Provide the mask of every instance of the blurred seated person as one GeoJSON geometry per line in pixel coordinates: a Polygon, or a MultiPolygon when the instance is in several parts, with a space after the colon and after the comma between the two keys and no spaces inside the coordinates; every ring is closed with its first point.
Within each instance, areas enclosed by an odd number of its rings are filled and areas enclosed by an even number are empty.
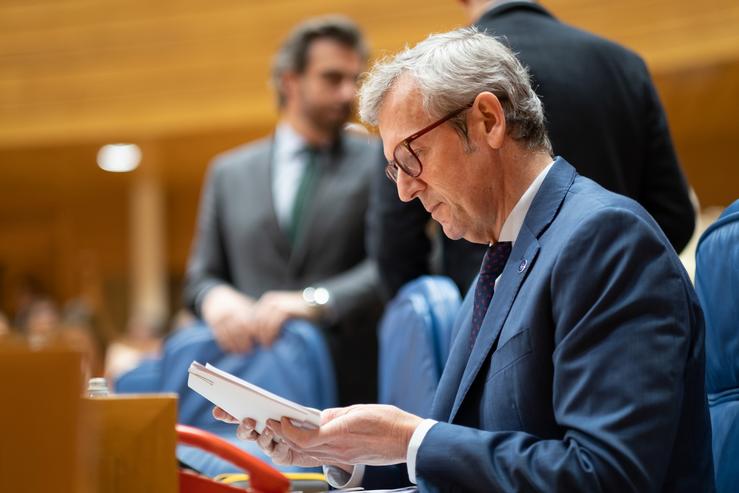
{"type": "Polygon", "coordinates": [[[116,339],[108,346],[105,358],[105,374],[110,380],[114,380],[120,375],[136,367],[143,359],[156,356],[161,346],[161,322],[154,317],[140,313],[136,313],[129,318],[125,335],[116,339]]]}
{"type": "Polygon", "coordinates": [[[57,337],[61,322],[59,312],[54,302],[48,298],[39,298],[29,303],[25,319],[25,324],[21,329],[28,340],[30,345],[35,347],[42,346],[46,344],[57,337]]]}
{"type": "Polygon", "coordinates": [[[379,141],[342,130],[352,113],[359,74],[364,70],[368,52],[357,25],[342,16],[310,19],[297,26],[282,45],[274,59],[272,81],[277,93],[280,118],[274,134],[221,154],[211,163],[201,197],[198,225],[188,266],[184,296],[187,305],[212,329],[215,338],[224,352],[248,352],[256,345],[269,346],[279,335],[281,326],[289,317],[310,320],[321,327],[330,348],[338,380],[339,400],[345,404],[376,399],[376,326],[381,309],[376,268],[365,253],[365,222],[371,174],[384,163],[379,141]]]}
{"type": "Polygon", "coordinates": [[[10,334],[12,331],[8,321],[8,319],[3,312],[0,312],[0,337],[10,334]]]}
{"type": "Polygon", "coordinates": [[[23,316],[18,318],[23,324],[16,333],[7,323],[7,319],[0,311],[0,337],[7,335],[21,340],[25,339],[30,347],[35,350],[50,347],[62,346],[73,349],[81,353],[82,357],[82,370],[86,379],[93,375],[98,375],[102,373],[101,352],[89,326],[80,324],[73,324],[62,318],[55,302],[51,299],[45,296],[38,295],[23,305],[23,316]]]}

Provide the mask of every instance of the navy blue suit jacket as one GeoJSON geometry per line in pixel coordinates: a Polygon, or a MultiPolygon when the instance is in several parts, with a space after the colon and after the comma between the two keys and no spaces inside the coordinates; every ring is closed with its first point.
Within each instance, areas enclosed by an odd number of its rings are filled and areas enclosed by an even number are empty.
{"type": "MultiPolygon", "coordinates": [[[[607,191],[592,181],[578,175],[569,163],[558,157],[534,199],[505,268],[473,349],[469,344],[472,292],[467,296],[457,321],[457,335],[435,397],[432,417],[440,421],[428,432],[418,452],[416,470],[421,491],[535,492],[713,492],[710,425],[704,388],[704,324],[693,288],[672,247],[651,216],[632,200],[607,191]]],[[[366,469],[366,485],[407,482],[405,465],[366,469]]]]}

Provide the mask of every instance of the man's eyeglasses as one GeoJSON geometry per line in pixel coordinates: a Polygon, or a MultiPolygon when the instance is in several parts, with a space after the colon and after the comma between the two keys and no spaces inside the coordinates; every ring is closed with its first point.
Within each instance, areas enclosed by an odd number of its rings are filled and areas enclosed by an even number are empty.
{"type": "Polygon", "coordinates": [[[400,142],[395,148],[393,152],[393,160],[386,165],[385,170],[387,177],[397,184],[399,169],[411,177],[416,178],[422,173],[422,163],[411,147],[410,143],[463,112],[471,107],[473,103],[471,103],[447,115],[441,119],[423,128],[400,142]]]}

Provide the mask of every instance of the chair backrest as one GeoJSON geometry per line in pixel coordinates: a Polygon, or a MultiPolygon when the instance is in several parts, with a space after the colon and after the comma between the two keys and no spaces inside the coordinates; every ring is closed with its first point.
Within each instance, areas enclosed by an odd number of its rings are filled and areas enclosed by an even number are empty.
{"type": "Polygon", "coordinates": [[[696,289],[704,314],[706,325],[706,386],[712,423],[714,465],[716,470],[716,486],[718,492],[734,492],[739,484],[739,199],[723,212],[717,221],[708,228],[700,238],[696,251],[696,289]]]}
{"type": "MultiPolygon", "coordinates": [[[[319,409],[337,406],[336,379],[329,350],[319,328],[303,320],[290,320],[284,325],[281,335],[270,348],[258,348],[246,354],[224,352],[219,348],[208,326],[199,324],[174,332],[165,341],[160,359],[145,362],[137,368],[121,376],[115,383],[115,391],[121,393],[158,392],[174,392],[179,395],[178,422],[205,430],[220,436],[259,458],[270,461],[254,443],[236,440],[234,426],[216,420],[211,416],[212,404],[187,387],[188,367],[194,360],[210,363],[223,370],[297,403],[319,409]]],[[[209,454],[205,454],[198,450],[181,447],[177,454],[183,462],[208,475],[239,471],[231,465],[209,454]]],[[[297,468],[279,468],[290,471],[297,468]]]]}
{"type": "Polygon", "coordinates": [[[379,402],[394,405],[420,416],[428,417],[434,395],[450,350],[454,320],[461,304],[461,299],[458,289],[451,279],[439,276],[424,276],[405,285],[388,305],[379,326],[379,402]]]}

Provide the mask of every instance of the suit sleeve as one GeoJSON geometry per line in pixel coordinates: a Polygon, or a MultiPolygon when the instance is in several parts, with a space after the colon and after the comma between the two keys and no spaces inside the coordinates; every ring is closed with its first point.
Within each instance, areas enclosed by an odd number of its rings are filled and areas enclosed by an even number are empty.
{"type": "Polygon", "coordinates": [[[383,294],[388,298],[392,298],[405,283],[430,272],[429,257],[431,250],[431,243],[426,233],[426,226],[429,220],[428,214],[417,199],[406,204],[399,199],[395,185],[385,175],[383,166],[373,174],[368,221],[368,247],[370,256],[376,261],[383,294]]]}
{"type": "Polygon", "coordinates": [[[677,252],[681,252],[692,236],[695,226],[695,211],[690,198],[689,188],[679,163],[672,141],[665,113],[646,67],[644,67],[644,119],[647,131],[644,161],[645,165],[641,191],[638,200],[656,220],[677,252]]]}
{"type": "Polygon", "coordinates": [[[362,483],[362,487],[368,490],[381,489],[393,489],[411,486],[408,476],[406,465],[404,464],[398,464],[386,466],[366,466],[362,483]]]}
{"type": "Polygon", "coordinates": [[[532,492],[568,492],[575,491],[629,493],[659,491],[666,473],[682,405],[685,368],[690,356],[700,361],[700,354],[690,354],[691,318],[687,292],[675,258],[646,219],[624,210],[603,212],[581,223],[557,256],[550,278],[551,315],[554,331],[552,398],[552,413],[561,431],[561,437],[545,437],[521,431],[486,431],[440,422],[428,432],[419,450],[416,470],[420,485],[429,491],[532,492]]]}
{"type": "MultiPolygon", "coordinates": [[[[376,168],[380,167],[381,155],[381,146],[379,141],[370,147],[372,153],[368,162],[362,162],[368,165],[356,173],[361,173],[362,193],[354,196],[351,200],[363,205],[357,209],[358,215],[348,220],[356,220],[361,217],[363,224],[356,244],[350,248],[361,250],[361,260],[350,268],[317,283],[327,288],[331,294],[332,300],[331,306],[332,318],[340,319],[357,314],[362,315],[367,312],[367,308],[372,306],[379,307],[381,302],[380,291],[380,282],[376,260],[368,256],[367,243],[369,208],[371,189],[371,178],[376,168]]],[[[361,153],[366,154],[369,150],[363,147],[361,153]]],[[[369,158],[362,156],[362,161],[369,158]]]]}
{"type": "Polygon", "coordinates": [[[351,313],[355,313],[370,305],[379,303],[379,281],[376,264],[373,260],[367,258],[348,270],[318,283],[332,294],[332,314],[336,319],[341,319],[351,313]]]}
{"type": "Polygon", "coordinates": [[[201,306],[205,293],[218,284],[230,283],[228,263],[223,240],[223,233],[219,216],[220,202],[218,192],[222,168],[216,160],[209,168],[202,191],[195,234],[187,267],[183,297],[186,306],[194,312],[197,316],[202,317],[201,306]]]}

